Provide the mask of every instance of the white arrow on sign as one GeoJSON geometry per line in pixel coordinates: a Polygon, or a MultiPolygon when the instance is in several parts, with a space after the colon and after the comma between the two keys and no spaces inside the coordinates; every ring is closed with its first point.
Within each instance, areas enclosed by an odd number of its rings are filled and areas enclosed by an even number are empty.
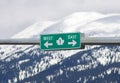
{"type": "Polygon", "coordinates": [[[53,43],[48,43],[48,41],[43,45],[48,48],[48,47],[53,45],[53,43]]]}
{"type": "Polygon", "coordinates": [[[78,43],[74,40],[71,41],[73,42],[68,42],[69,46],[71,43],[73,47],[74,46],[78,43]]]}

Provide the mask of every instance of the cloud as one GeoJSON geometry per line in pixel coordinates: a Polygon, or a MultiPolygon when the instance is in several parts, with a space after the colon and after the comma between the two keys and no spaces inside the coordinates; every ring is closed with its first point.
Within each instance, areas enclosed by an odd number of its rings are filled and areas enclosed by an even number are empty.
{"type": "Polygon", "coordinates": [[[54,20],[59,19],[69,14],[78,11],[76,12],[83,11],[87,11],[91,12],[92,11],[106,13],[120,13],[120,8],[119,10],[120,4],[120,0],[0,0],[0,35],[7,37],[9,37],[14,34],[25,28],[25,27],[30,25],[30,23],[37,21],[54,20]],[[7,31],[7,29],[11,29],[11,31],[7,31]]]}

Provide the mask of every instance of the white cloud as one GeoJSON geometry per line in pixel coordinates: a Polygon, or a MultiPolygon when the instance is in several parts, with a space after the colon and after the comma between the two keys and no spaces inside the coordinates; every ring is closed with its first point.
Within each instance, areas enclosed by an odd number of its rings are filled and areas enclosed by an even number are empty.
{"type": "Polygon", "coordinates": [[[62,18],[62,17],[67,15],[73,12],[77,11],[95,11],[105,13],[119,13],[120,11],[119,6],[120,8],[120,0],[0,0],[0,37],[6,36],[4,37],[9,37],[15,33],[29,25],[29,23],[34,22],[40,20],[40,21],[47,20],[54,20],[62,18]],[[10,32],[8,29],[9,27],[11,30],[10,32]],[[25,25],[27,26],[24,26],[25,25]]]}

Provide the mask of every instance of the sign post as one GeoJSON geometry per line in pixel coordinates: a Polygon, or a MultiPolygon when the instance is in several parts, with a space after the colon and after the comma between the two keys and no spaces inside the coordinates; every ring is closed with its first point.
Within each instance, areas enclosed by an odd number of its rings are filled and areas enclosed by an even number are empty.
{"type": "Polygon", "coordinates": [[[81,33],[77,32],[78,33],[70,33],[56,34],[45,34],[40,36],[40,46],[41,50],[55,50],[59,49],[57,50],[62,49],[74,49],[81,48],[81,33]]]}

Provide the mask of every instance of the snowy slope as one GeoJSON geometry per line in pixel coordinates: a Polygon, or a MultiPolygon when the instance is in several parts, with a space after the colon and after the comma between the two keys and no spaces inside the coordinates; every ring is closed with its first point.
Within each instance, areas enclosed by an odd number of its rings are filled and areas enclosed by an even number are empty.
{"type": "MultiPolygon", "coordinates": [[[[98,13],[89,13],[89,15],[87,15],[87,13],[80,13],[78,12],[78,13],[75,13],[60,20],[55,22],[50,22],[51,21],[43,22],[41,23],[41,22],[36,23],[27,28],[21,32],[12,37],[12,38],[32,38],[32,37],[36,37],[39,38],[39,35],[43,33],[63,33],[63,32],[74,32],[75,31],[79,32],[79,31],[82,31],[83,30],[77,29],[78,27],[82,26],[90,22],[100,18],[103,18],[108,16],[103,15],[98,13]],[[86,18],[84,18],[85,16],[86,18]],[[87,18],[86,15],[87,15],[87,18]]],[[[31,47],[31,46],[17,46],[17,47],[16,46],[10,46],[9,47],[7,46],[8,47],[4,46],[2,47],[3,49],[1,50],[1,52],[8,51],[4,53],[2,56],[0,56],[0,59],[4,59],[10,55],[14,52],[16,51],[16,48],[18,49],[18,48],[22,48],[21,50],[27,49],[25,49],[31,47]],[[23,47],[25,47],[23,48],[23,47]],[[4,48],[6,48],[4,49],[4,48]],[[11,48],[13,48],[11,49],[11,48]],[[10,53],[12,53],[10,54],[10,53]],[[13,47],[14,47],[14,48],[13,47]]],[[[83,29],[83,28],[82,28],[83,29]]]]}
{"type": "MultiPolygon", "coordinates": [[[[0,55],[0,71],[1,69],[0,73],[0,81],[4,83],[5,82],[19,82],[23,80],[27,81],[31,79],[28,78],[35,79],[34,77],[41,76],[43,71],[51,70],[51,67],[57,66],[57,69],[60,70],[60,74],[62,75],[65,73],[62,71],[73,71],[73,75],[74,74],[74,70],[77,71],[81,72],[87,69],[97,68],[99,63],[103,66],[105,66],[108,64],[120,63],[120,56],[119,47],[113,47],[115,46],[110,47],[102,46],[86,46],[86,48],[82,50],[78,50],[60,51],[40,51],[39,46],[27,45],[29,46],[20,46],[22,45],[17,46],[11,45],[13,46],[1,46],[0,55]],[[72,61],[73,60],[77,61],[76,65],[74,65],[68,66],[67,64],[72,61]],[[70,57],[77,56],[77,52],[81,56],[79,59],[73,58],[70,57]],[[88,62],[83,64],[82,64],[82,61],[88,62]],[[63,65],[62,66],[57,64],[58,63],[62,64],[63,65]],[[68,63],[65,63],[67,59],[68,63]],[[64,68],[61,67],[64,66],[67,66],[64,68]],[[13,73],[12,75],[10,74],[13,73]]],[[[118,14],[106,14],[108,15],[92,12],[77,12],[59,20],[54,22],[49,21],[47,22],[39,22],[32,25],[21,32],[12,37],[13,38],[29,38],[38,37],[39,39],[39,35],[45,33],[54,33],[73,32],[82,32],[86,34],[86,36],[111,36],[115,37],[116,36],[120,36],[120,15],[118,14]]],[[[54,69],[52,70],[56,70],[48,74],[48,73],[43,77],[40,79],[42,80],[36,79],[35,81],[39,80],[39,82],[43,80],[43,81],[48,80],[46,81],[55,81],[54,77],[60,76],[58,75],[54,72],[58,70],[54,69]],[[52,75],[53,79],[51,80],[50,80],[52,75]]],[[[103,72],[108,71],[108,75],[111,70],[112,69],[107,69],[109,70],[103,70],[105,71],[103,72]]],[[[116,68],[116,72],[120,72],[120,68],[116,68]]],[[[78,80],[83,78],[78,78],[80,79],[75,80],[79,82],[80,81],[78,80]]],[[[112,68],[113,71],[115,69],[113,68],[112,68]]],[[[93,79],[95,79],[94,77],[93,75],[93,79]]],[[[99,75],[98,77],[95,78],[99,78],[99,75]]],[[[84,81],[86,78],[84,79],[83,77],[84,81]]]]}
{"type": "Polygon", "coordinates": [[[89,16],[88,13],[83,13],[85,12],[81,13],[77,12],[78,13],[75,13],[59,20],[55,22],[49,22],[51,21],[41,23],[37,22],[39,23],[36,23],[22,31],[22,32],[19,33],[12,37],[15,38],[19,38],[17,37],[22,38],[29,38],[34,36],[34,38],[37,34],[38,38],[40,34],[45,33],[57,33],[68,32],[79,31],[75,29],[78,28],[80,26],[82,26],[90,22],[98,19],[101,18],[107,17],[107,16],[97,13],[89,13],[89,16]]]}

